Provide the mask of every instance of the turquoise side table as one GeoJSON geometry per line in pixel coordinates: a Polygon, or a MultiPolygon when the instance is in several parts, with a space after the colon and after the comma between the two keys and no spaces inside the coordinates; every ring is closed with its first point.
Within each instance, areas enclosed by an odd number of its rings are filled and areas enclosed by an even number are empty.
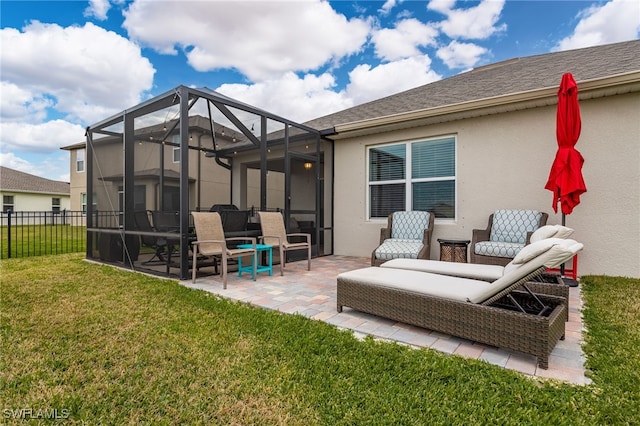
{"type": "MultiPolygon", "coordinates": [[[[272,274],[272,246],[263,244],[256,244],[256,258],[260,258],[260,253],[267,253],[267,265],[261,265],[259,261],[256,267],[256,273],[264,272],[268,272],[270,277],[272,274]]],[[[238,276],[241,277],[243,272],[250,273],[255,280],[255,278],[253,275],[253,258],[249,265],[243,266],[242,263],[242,256],[238,260],[238,276]]],[[[243,244],[238,246],[238,248],[250,248],[254,247],[250,244],[243,244]]]]}

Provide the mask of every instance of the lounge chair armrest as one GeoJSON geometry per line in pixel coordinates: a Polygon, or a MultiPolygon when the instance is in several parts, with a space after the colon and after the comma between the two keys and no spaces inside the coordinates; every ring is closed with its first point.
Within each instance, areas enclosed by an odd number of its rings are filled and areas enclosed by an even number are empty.
{"type": "Polygon", "coordinates": [[[380,244],[381,244],[387,239],[391,238],[391,232],[390,228],[381,228],[380,231],[380,244]]]}

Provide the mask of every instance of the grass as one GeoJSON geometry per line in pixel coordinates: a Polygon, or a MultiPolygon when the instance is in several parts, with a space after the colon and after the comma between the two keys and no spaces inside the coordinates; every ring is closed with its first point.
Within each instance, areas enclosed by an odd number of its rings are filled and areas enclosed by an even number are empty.
{"type": "Polygon", "coordinates": [[[7,226],[0,226],[0,259],[5,259],[9,258],[9,254],[13,258],[58,254],[85,252],[86,242],[86,227],[82,226],[41,224],[35,225],[15,225],[11,226],[11,247],[9,252],[9,230],[7,226]]]}
{"type": "Polygon", "coordinates": [[[581,284],[585,301],[586,340],[585,349],[593,385],[575,386],[558,382],[537,380],[479,361],[367,339],[362,341],[325,323],[256,308],[179,286],[175,281],[164,280],[83,261],[81,255],[60,255],[2,261],[1,308],[0,416],[5,423],[22,423],[13,416],[33,417],[54,409],[71,424],[226,424],[295,425],[552,424],[556,425],[639,424],[640,399],[640,280],[605,277],[584,277],[581,284]]]}

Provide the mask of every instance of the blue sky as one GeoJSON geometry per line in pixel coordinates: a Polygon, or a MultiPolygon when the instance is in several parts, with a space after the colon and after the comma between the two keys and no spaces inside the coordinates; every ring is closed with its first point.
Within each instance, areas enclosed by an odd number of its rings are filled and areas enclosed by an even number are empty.
{"type": "Polygon", "coordinates": [[[288,118],[301,122],[454,75],[476,67],[513,58],[635,39],[640,35],[640,2],[636,0],[579,1],[457,1],[453,0],[407,1],[397,0],[377,1],[257,0],[247,1],[99,0],[83,1],[0,1],[0,165],[51,179],[69,181],[69,153],[59,148],[84,141],[84,128],[144,100],[180,85],[210,88],[288,118]]]}

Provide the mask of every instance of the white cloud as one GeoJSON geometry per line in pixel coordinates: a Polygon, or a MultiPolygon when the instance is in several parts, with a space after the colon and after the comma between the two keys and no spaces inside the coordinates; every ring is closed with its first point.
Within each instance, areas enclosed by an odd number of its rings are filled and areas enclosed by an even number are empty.
{"type": "Polygon", "coordinates": [[[480,60],[482,55],[483,55],[489,51],[485,48],[472,43],[463,43],[454,40],[449,43],[449,45],[439,48],[436,54],[450,69],[463,68],[470,68],[476,65],[480,60]]]}
{"type": "Polygon", "coordinates": [[[70,182],[69,162],[69,155],[67,151],[61,152],[41,158],[26,160],[12,153],[0,153],[0,165],[16,170],[49,179],[57,180],[65,182],[70,182]]]}
{"type": "Polygon", "coordinates": [[[3,122],[12,121],[22,121],[35,123],[43,121],[46,117],[47,113],[47,109],[53,105],[53,101],[45,96],[41,93],[34,93],[19,87],[17,85],[4,81],[0,81],[0,118],[3,122]]]}
{"type": "Polygon", "coordinates": [[[224,84],[215,90],[225,95],[266,110],[293,121],[302,122],[353,106],[353,101],[347,97],[344,92],[338,92],[334,90],[335,80],[333,76],[327,73],[317,76],[308,74],[301,78],[292,72],[287,72],[280,78],[249,85],[241,84],[224,84]]]}
{"type": "Polygon", "coordinates": [[[99,20],[106,20],[108,12],[110,8],[110,4],[109,0],[89,0],[89,6],[85,10],[84,15],[90,17],[94,17],[99,20]]]}
{"type": "Polygon", "coordinates": [[[554,50],[567,50],[605,44],[637,39],[640,34],[640,3],[636,0],[613,0],[601,6],[592,6],[579,13],[580,20],[577,25],[573,34],[560,41],[554,50]]]}
{"type": "Polygon", "coordinates": [[[419,47],[425,47],[431,45],[435,45],[438,32],[432,25],[423,23],[416,19],[406,19],[397,23],[396,27],[393,29],[386,28],[375,31],[372,36],[372,41],[375,46],[376,55],[381,58],[391,61],[409,57],[416,56],[421,54],[419,47]]]}
{"type": "Polygon", "coordinates": [[[0,134],[2,134],[2,152],[15,151],[49,153],[54,152],[62,146],[70,145],[81,142],[85,140],[85,128],[77,124],[73,124],[64,120],[52,120],[39,124],[32,124],[12,122],[0,122],[0,134]]]}
{"type": "Polygon", "coordinates": [[[498,25],[502,10],[504,6],[505,0],[483,0],[477,6],[466,9],[454,9],[455,1],[449,0],[432,0],[428,5],[429,9],[445,14],[448,18],[439,24],[440,29],[448,36],[452,38],[475,39],[485,39],[498,32],[506,30],[506,24],[498,25]]]}
{"type": "Polygon", "coordinates": [[[285,2],[258,1],[226,2],[210,1],[190,2],[188,7],[177,1],[160,2],[136,1],[125,12],[124,26],[132,38],[164,54],[177,54],[176,47],[184,51],[190,65],[198,71],[209,71],[228,68],[235,68],[254,82],[278,78],[287,71],[304,71],[313,70],[325,64],[338,62],[342,58],[360,51],[367,39],[371,22],[357,18],[347,20],[345,16],[336,12],[328,2],[315,0],[285,2]]]}
{"type": "Polygon", "coordinates": [[[431,69],[431,59],[425,55],[408,58],[393,62],[382,64],[375,67],[365,64],[358,65],[349,73],[350,81],[347,87],[347,94],[355,105],[376,99],[436,81],[443,78],[431,69]]]}
{"type": "Polygon", "coordinates": [[[385,2],[379,10],[379,12],[383,15],[388,15],[390,12],[397,4],[402,3],[402,0],[399,1],[395,0],[386,0],[385,2]]]}
{"type": "Polygon", "coordinates": [[[286,73],[280,78],[253,84],[225,84],[215,89],[222,94],[264,109],[291,120],[302,122],[319,117],[386,96],[436,81],[443,78],[431,69],[431,59],[424,55],[378,65],[374,67],[366,64],[358,65],[349,73],[350,81],[345,90],[335,91],[335,78],[327,73],[317,76],[310,74],[300,77],[293,73],[286,73]]]}
{"type": "Polygon", "coordinates": [[[35,21],[26,26],[22,32],[12,28],[5,28],[0,31],[2,70],[2,79],[5,83],[19,87],[25,93],[32,93],[33,100],[24,99],[25,108],[46,98],[48,102],[55,99],[55,109],[70,120],[90,123],[141,101],[141,93],[151,88],[155,71],[150,62],[141,55],[140,47],[115,33],[88,23],[81,27],[73,26],[64,28],[55,24],[46,24],[35,21]]]}
{"type": "Polygon", "coordinates": [[[455,6],[456,0],[432,0],[427,3],[427,8],[441,13],[446,14],[452,10],[455,6]]]}

